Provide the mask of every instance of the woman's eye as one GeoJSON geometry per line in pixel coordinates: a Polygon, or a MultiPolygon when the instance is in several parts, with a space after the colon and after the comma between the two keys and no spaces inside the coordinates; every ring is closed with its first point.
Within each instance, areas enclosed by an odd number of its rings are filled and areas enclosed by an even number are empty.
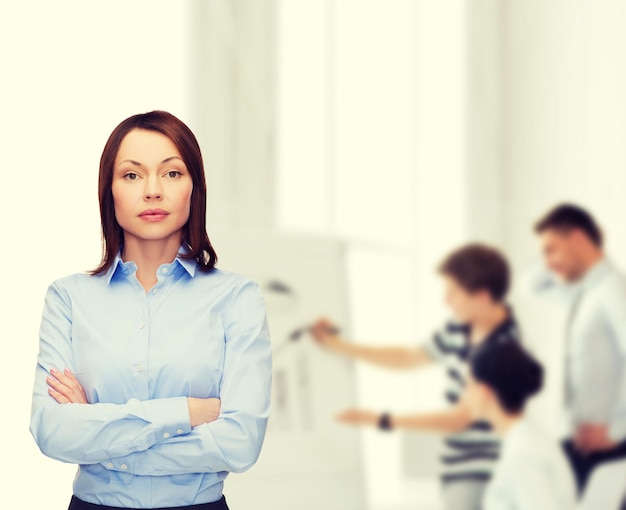
{"type": "Polygon", "coordinates": [[[135,180],[139,177],[138,176],[136,173],[132,172],[129,172],[124,175],[124,177],[125,179],[130,180],[135,180]]]}
{"type": "Polygon", "coordinates": [[[181,172],[174,170],[167,172],[166,176],[167,175],[170,178],[175,178],[181,175],[182,175],[181,172]]]}

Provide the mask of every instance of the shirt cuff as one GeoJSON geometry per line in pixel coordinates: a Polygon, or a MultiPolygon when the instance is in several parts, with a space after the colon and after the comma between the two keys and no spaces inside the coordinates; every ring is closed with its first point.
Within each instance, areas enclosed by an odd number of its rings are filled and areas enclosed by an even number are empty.
{"type": "Polygon", "coordinates": [[[173,397],[150,400],[143,402],[144,410],[148,419],[153,424],[155,436],[155,443],[165,440],[171,437],[182,435],[191,432],[191,427],[187,397],[173,397]]]}

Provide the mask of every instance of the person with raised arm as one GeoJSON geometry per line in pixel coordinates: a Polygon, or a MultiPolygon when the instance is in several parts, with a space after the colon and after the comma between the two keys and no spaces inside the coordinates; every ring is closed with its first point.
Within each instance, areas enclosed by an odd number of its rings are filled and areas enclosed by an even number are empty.
{"type": "Polygon", "coordinates": [[[437,363],[445,372],[447,380],[444,396],[450,407],[436,412],[403,415],[391,413],[356,409],[348,410],[338,417],[342,422],[353,425],[376,426],[384,430],[399,429],[440,432],[444,437],[444,451],[441,457],[442,467],[443,497],[446,510],[480,510],[485,486],[490,479],[494,464],[499,454],[500,440],[487,422],[473,419],[467,405],[460,399],[466,383],[469,356],[478,346],[503,340],[519,341],[518,326],[511,307],[505,301],[510,282],[509,266],[504,256],[495,248],[481,244],[470,244],[461,247],[444,258],[439,267],[445,289],[445,302],[454,317],[425,340],[413,347],[370,346],[348,341],[337,333],[337,326],[327,319],[320,319],[311,328],[312,337],[322,346],[342,356],[397,370],[417,369],[437,363]]]}

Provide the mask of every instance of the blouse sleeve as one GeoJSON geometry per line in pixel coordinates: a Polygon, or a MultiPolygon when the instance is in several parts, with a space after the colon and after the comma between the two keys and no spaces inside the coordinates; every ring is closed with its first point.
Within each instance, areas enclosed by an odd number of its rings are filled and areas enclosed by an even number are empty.
{"type": "Polygon", "coordinates": [[[241,472],[250,468],[256,461],[260,453],[266,429],[270,405],[271,381],[271,347],[264,302],[257,284],[248,281],[235,291],[229,306],[223,313],[223,318],[226,336],[223,378],[220,391],[221,413],[216,421],[196,427],[188,435],[172,437],[167,441],[161,442],[144,451],[105,460],[102,465],[107,469],[151,476],[206,472],[241,472]]]}
{"type": "Polygon", "coordinates": [[[53,283],[47,291],[40,331],[38,362],[36,367],[30,426],[31,433],[42,452],[49,457],[69,463],[86,464],[98,463],[110,458],[145,450],[172,437],[187,434],[191,431],[187,401],[186,397],[165,398],[146,401],[131,399],[125,404],[98,403],[94,404],[58,404],[48,393],[46,378],[52,368],[59,370],[67,368],[74,372],[72,350],[72,312],[70,299],[60,285],[53,283]]]}

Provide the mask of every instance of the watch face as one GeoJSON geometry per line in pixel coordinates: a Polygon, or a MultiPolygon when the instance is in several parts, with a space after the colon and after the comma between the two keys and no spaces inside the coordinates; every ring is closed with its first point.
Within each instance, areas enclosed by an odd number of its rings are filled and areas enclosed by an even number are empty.
{"type": "Polygon", "coordinates": [[[391,430],[391,417],[389,413],[384,413],[380,416],[379,423],[379,428],[382,430],[391,430]]]}

